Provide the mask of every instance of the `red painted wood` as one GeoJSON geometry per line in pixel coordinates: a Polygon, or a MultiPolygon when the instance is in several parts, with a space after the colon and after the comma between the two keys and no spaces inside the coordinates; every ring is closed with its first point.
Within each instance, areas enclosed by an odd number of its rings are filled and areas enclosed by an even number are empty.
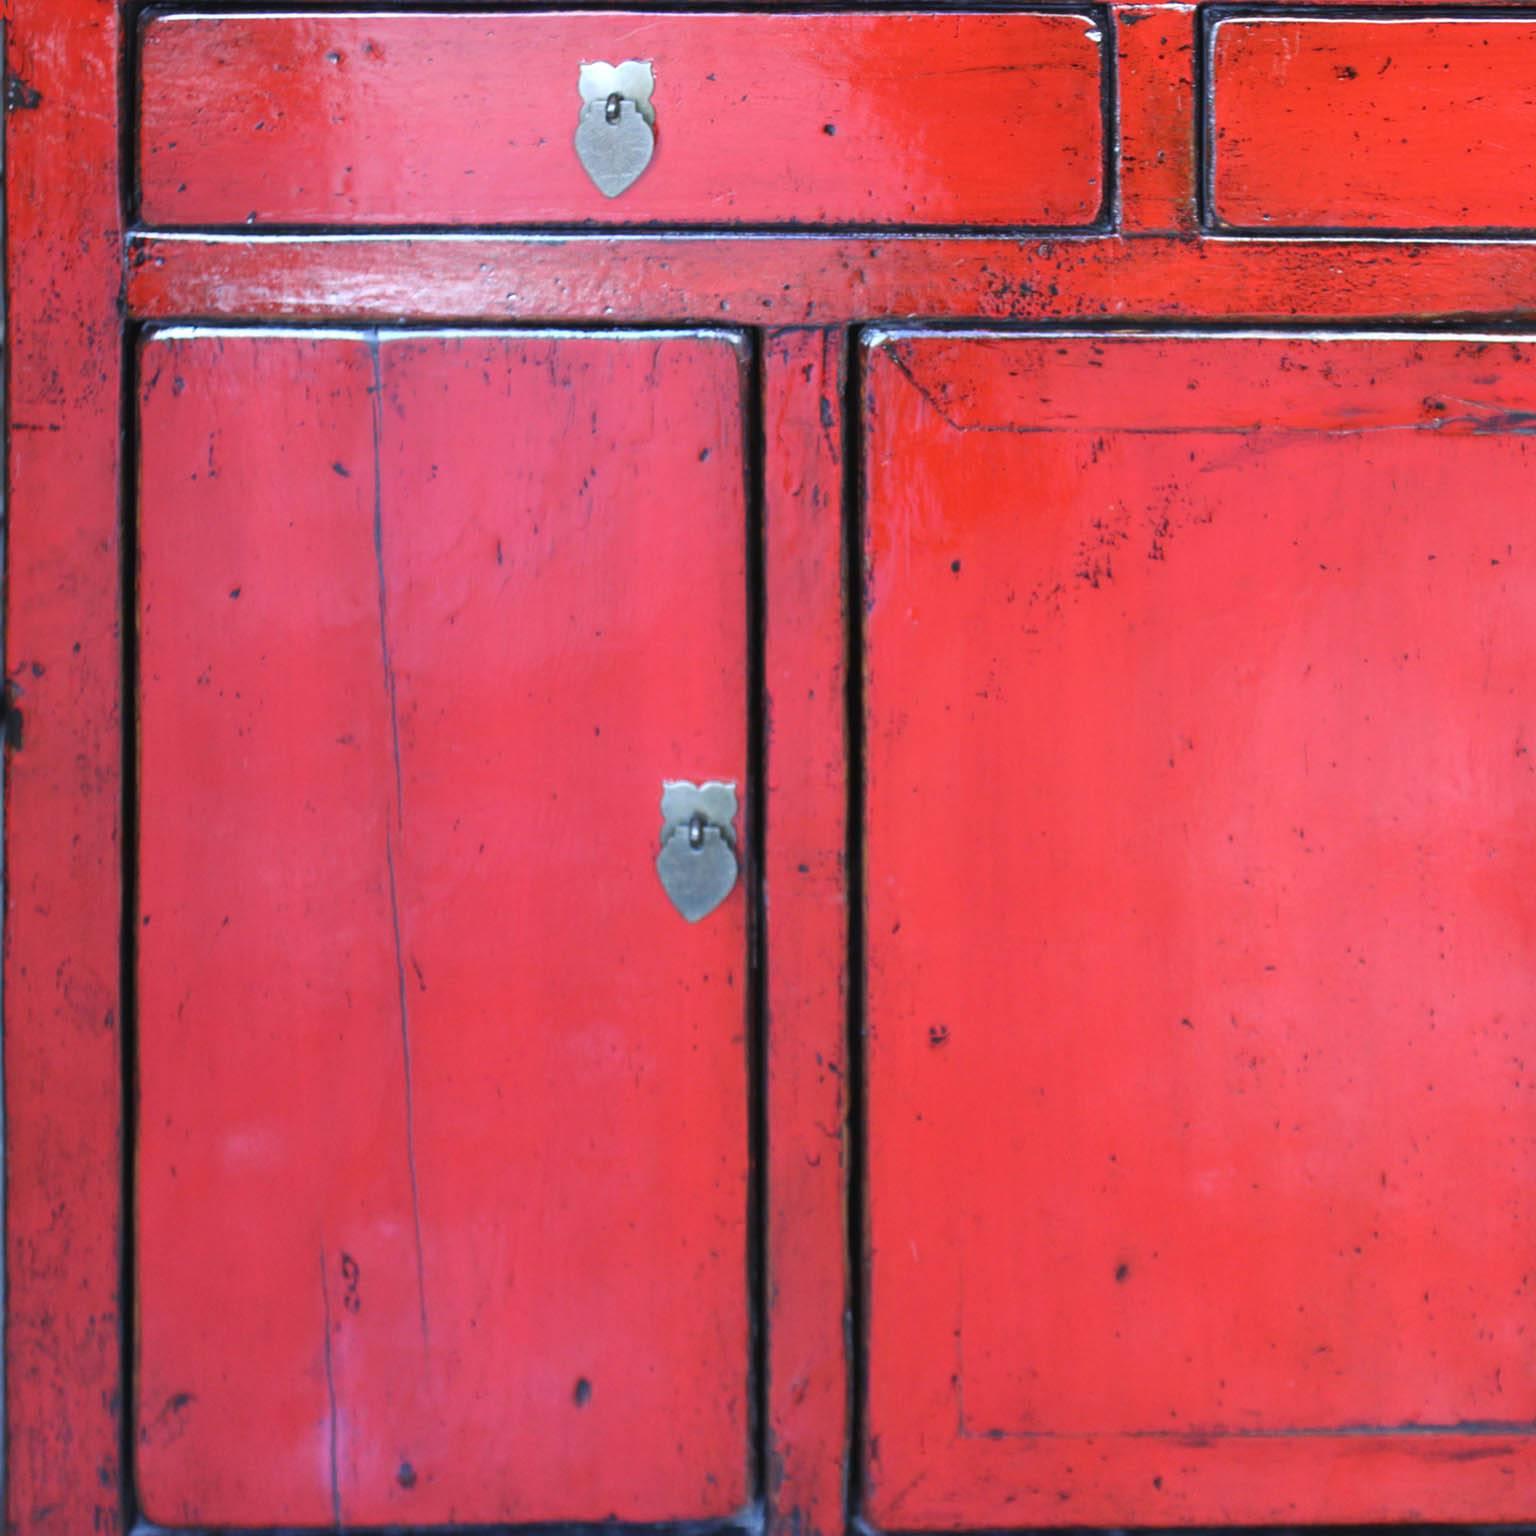
{"type": "Polygon", "coordinates": [[[5,8],[6,369],[7,425],[5,624],[6,674],[22,730],[5,763],[4,1075],[5,1079],[5,1520],[15,1536],[110,1536],[124,1526],[120,1460],[122,1380],[119,1268],[122,1231],[120,940],[121,674],[118,508],[121,401],[116,6],[104,0],[12,0],[5,8]]]}
{"type": "Polygon", "coordinates": [[[1123,7],[1114,14],[1117,55],[1120,227],[1131,232],[1177,233],[1193,230],[1197,222],[1196,187],[1196,117],[1193,81],[1196,55],[1197,12],[1193,6],[1148,5],[1123,7]]]}
{"type": "MultiPolygon", "coordinates": [[[[138,1451],[155,1517],[192,1509],[198,1499],[222,1500],[230,1518],[243,1526],[284,1502],[310,1524],[533,1518],[551,1487],[593,1512],[724,1510],[747,1498],[742,1173],[745,1139],[740,997],[729,997],[731,1035],[708,1035],[706,1048],[732,1052],[701,1062],[672,1037],[654,1097],[639,1101],[656,1119],[647,1133],[637,1106],[638,1088],[617,1086],[598,1052],[557,1073],[566,1034],[552,1034],[531,1064],[523,1042],[503,1038],[497,1014],[478,1002],[496,987],[515,949],[498,922],[510,904],[475,900],[447,855],[438,867],[422,867],[420,784],[468,785],[463,799],[489,803],[487,770],[453,750],[463,742],[525,762],[533,755],[500,721],[506,699],[465,692],[466,662],[429,696],[407,685],[468,656],[508,659],[527,654],[529,613],[571,584],[529,583],[516,624],[498,628],[471,601],[454,616],[452,576],[476,568],[475,535],[500,506],[505,484],[489,470],[521,442],[526,475],[546,469],[575,504],[576,469],[549,446],[570,441],[548,414],[562,396],[528,385],[526,439],[485,425],[494,413],[463,407],[464,391],[493,387],[468,365],[439,411],[432,391],[443,338],[393,376],[380,443],[401,456],[391,469],[439,513],[428,526],[388,515],[386,550],[399,582],[385,585],[395,617],[402,786],[380,763],[382,664],[358,637],[371,621],[377,639],[377,563],[353,543],[323,573],[315,540],[346,517],[371,529],[371,508],[325,461],[304,481],[306,504],[317,515],[288,530],[273,478],[283,408],[300,413],[284,439],[315,448],[327,419],[355,457],[372,462],[372,376],[335,359],[367,348],[361,339],[289,339],[281,347],[300,350],[313,343],[315,362],[284,406],[265,391],[254,405],[216,387],[173,397],[178,409],[225,417],[219,452],[238,444],[253,464],[244,484],[215,456],[214,483],[176,486],[185,537],[175,546],[186,573],[238,555],[272,573],[234,598],[215,587],[205,628],[209,656],[257,669],[244,647],[254,597],[281,587],[276,612],[292,615],[305,594],[350,607],[345,632],[305,646],[280,685],[239,686],[246,703],[260,693],[263,712],[234,713],[195,746],[181,743],[201,795],[214,789],[214,770],[261,779],[247,804],[221,805],[201,826],[188,815],[191,794],[145,807],[155,847],[227,833],[244,862],[224,852],[228,869],[285,868],[303,854],[259,833],[264,806],[286,790],[295,800],[311,759],[294,746],[293,726],[326,710],[356,717],[375,755],[367,772],[309,782],[314,811],[290,802],[288,820],[325,822],[314,868],[333,855],[329,878],[315,876],[309,903],[336,893],[335,869],[352,871],[357,927],[286,909],[270,940],[279,958],[263,968],[250,948],[229,975],[277,997],[266,1010],[228,1008],[229,987],[192,1019],[216,1017],[208,1030],[174,1021],[183,1001],[167,993],[145,1019],[151,1081],[157,1059],[192,1112],[171,1126],[147,1121],[146,1145],[158,1149],[160,1182],[147,1184],[146,1211],[169,1234],[143,1249],[146,1295],[138,1451]],[[198,1083],[217,1079],[248,1102],[301,1114],[307,1128],[297,1146],[284,1144],[301,1171],[256,1205],[223,1197],[220,1181],[257,1178],[261,1139],[248,1139],[198,1083]],[[618,1310],[644,1296],[639,1322],[619,1336],[516,1302],[540,1276],[571,1307],[590,1271],[602,1268],[586,1245],[639,1256],[594,1305],[618,1310]],[[422,964],[406,976],[424,1262],[418,1274],[408,1167],[394,944],[380,916],[395,854],[403,948],[422,964]],[[680,1261],[654,1281],[656,1223],[618,1235],[619,1222],[651,1209],[636,1194],[661,1162],[684,1171],[660,1196],[669,1230],[692,1238],[716,1224],[704,1276],[680,1261]],[[319,1027],[295,957],[309,955],[313,974],[353,974],[376,1019],[394,1011],[375,1035],[319,1027]],[[574,1354],[607,1339],[611,1350],[577,1410],[574,1354]],[[420,422],[463,450],[417,461],[405,440],[420,422]],[[368,879],[359,878],[362,827],[396,827],[381,868],[374,840],[368,879]],[[638,1430],[616,1407],[615,1389],[646,1370],[638,1430]],[[491,929],[492,964],[455,966],[457,950],[491,929]],[[724,1148],[719,1189],[691,1162],[701,1147],[724,1148]],[[226,1161],[187,1158],[177,1135],[201,1134],[226,1161]],[[174,1223],[180,1199],[214,1214],[200,1225],[174,1223]],[[348,654],[355,688],[315,658],[348,654]],[[477,1270],[464,1256],[500,1240],[494,1262],[477,1270]],[[235,1352],[229,1381],[211,1379],[222,1347],[235,1352]],[[690,1356],[666,1327],[709,1339],[690,1356]],[[589,1201],[581,1181],[601,1167],[602,1194],[589,1201]],[[429,541],[456,528],[468,541],[447,548],[429,541]],[[260,526],[266,543],[242,542],[240,530],[260,526]],[[486,1057],[513,1069],[475,1076],[486,1057]],[[518,1114],[507,1114],[491,1083],[510,1094],[518,1114]],[[652,1273],[658,1301],[632,1282],[652,1273]],[[692,1277],[712,1299],[693,1305],[692,1277]],[[286,562],[279,553],[303,541],[302,556],[286,562]],[[540,1172],[523,1179],[521,1169],[537,1161],[540,1172]]],[[[119,1530],[125,1518],[118,1463],[121,1394],[117,1267],[121,1249],[118,1020],[120,219],[118,208],[119,8],[108,0],[8,0],[7,176],[9,361],[7,674],[26,717],[22,748],[8,765],[6,956],[8,1525],[16,1533],[119,1530]]],[[[1429,720],[1376,778],[1363,777],[1306,823],[1312,842],[1334,835],[1329,849],[1298,853],[1280,832],[1271,848],[1294,893],[1370,818],[1421,794],[1423,807],[1467,793],[1435,817],[1425,845],[1439,860],[1422,890],[1434,893],[1459,876],[1481,879],[1448,925],[1462,941],[1447,963],[1485,962],[1459,990],[1458,1008],[1518,985],[1496,947],[1522,908],[1497,905],[1514,876],[1454,853],[1479,810],[1513,801],[1514,746],[1499,760],[1479,736],[1479,721],[1491,721],[1489,743],[1524,697],[1483,687],[1491,667],[1513,669],[1529,598],[1511,588],[1496,601],[1478,582],[1518,577],[1518,559],[1480,565],[1471,545],[1513,511],[1522,438],[1464,422],[1432,433],[1402,431],[1417,401],[1460,398],[1529,409],[1522,389],[1527,364],[1495,347],[1496,363],[1447,361],[1449,343],[1399,366],[1413,342],[1377,343],[1338,371],[1334,405],[1314,417],[1316,368],[1297,395],[1258,389],[1252,371],[1219,360],[1278,343],[1223,341],[1195,366],[1172,344],[1168,368],[1082,371],[1054,362],[1048,378],[1060,407],[1109,431],[1099,461],[1062,480],[1059,517],[1083,516],[1094,489],[1142,486],[1143,502],[1110,494],[1111,520],[1157,504],[1146,464],[1166,452],[1169,472],[1158,483],[1184,484],[1175,444],[1203,455],[1201,485],[1232,481],[1218,523],[1180,527],[1182,549],[1217,539],[1215,557],[1192,558],[1178,616],[1155,607],[1140,564],[1137,589],[1125,556],[1086,596],[1113,600],[1128,588],[1144,593],[1134,650],[1125,641],[1129,618],[1098,626],[1065,603],[1053,655],[1058,664],[1039,687],[1013,690],[1008,707],[1035,711],[1056,755],[1085,765],[1085,786],[1041,775],[1090,830],[1128,806],[1146,809],[1145,827],[1118,841],[1095,829],[1101,867],[1113,869],[1129,846],[1175,848],[1171,804],[1136,799],[1140,781],[1115,780],[1088,806],[1086,783],[1099,783],[1093,742],[1149,754],[1156,726],[1144,699],[1204,706],[1210,729],[1196,739],[1227,744],[1233,762],[1232,699],[1275,698],[1271,671],[1254,667],[1246,690],[1230,680],[1256,630],[1232,604],[1205,601],[1218,575],[1241,592],[1289,579],[1293,597],[1324,573],[1303,572],[1275,528],[1350,544],[1354,605],[1338,614],[1316,647],[1336,676],[1350,658],[1339,637],[1382,636],[1397,622],[1431,628],[1437,642],[1371,693],[1393,706],[1373,728],[1401,732],[1429,720]],[[1407,554],[1363,533],[1366,518],[1422,529],[1434,503],[1457,514],[1420,593],[1407,554]],[[1313,452],[1329,469],[1237,477],[1251,457],[1245,432],[1254,421],[1294,422],[1262,455],[1274,462],[1313,452]],[[1203,394],[1241,407],[1230,433],[1193,432],[1189,376],[1201,377],[1203,394]],[[1151,667],[1145,655],[1189,662],[1129,699],[1104,658],[1151,667]],[[1256,507],[1269,515],[1247,541],[1218,532],[1256,507]],[[1358,493],[1329,526],[1314,509],[1358,493]],[[1144,414],[1105,418],[1106,399],[1144,414]],[[1463,765],[1431,755],[1468,746],[1463,765]]],[[[425,100],[405,93],[392,139],[370,83],[399,79],[393,45],[333,67],[264,82],[287,115],[254,131],[257,82],[249,74],[246,95],[227,90],[229,68],[190,69],[168,105],[188,119],[197,100],[208,110],[176,152],[215,178],[195,192],[229,199],[217,218],[239,223],[300,185],[318,189],[325,222],[968,220],[999,224],[1046,216],[1050,197],[1085,219],[1101,203],[1097,54],[1083,19],[1010,15],[985,21],[999,36],[1060,36],[1062,92],[1015,90],[1018,75],[932,75],[934,56],[964,64],[978,16],[955,20],[954,43],[898,51],[901,70],[883,73],[870,39],[894,18],[868,15],[647,17],[648,37],[686,38],[662,69],[662,151],[651,173],[617,204],[606,204],[571,174],[568,137],[575,123],[574,59],[559,52],[555,66],[531,68],[525,39],[559,34],[579,48],[612,17],[430,17],[430,26],[494,26],[519,39],[480,108],[437,94],[446,72],[434,64],[425,100]],[[562,125],[531,150],[456,132],[471,115],[477,126],[550,117],[562,125]],[[725,31],[737,39],[727,51],[753,82],[746,103],[711,95],[725,85],[699,63],[725,31]],[[783,121],[807,117],[807,134],[775,149],[783,121]],[[820,134],[819,101],[837,102],[837,135],[820,134]],[[360,92],[343,100],[321,94],[346,80],[360,92]],[[690,79],[686,102],[667,95],[668,81],[690,79]],[[846,49],[805,41],[845,31],[846,49]],[[550,113],[530,93],[549,82],[550,113]],[[330,174],[353,162],[352,182],[330,174]]],[[[746,325],[832,325],[910,318],[1303,320],[1525,318],[1536,281],[1536,245],[1507,241],[1201,241],[1160,237],[1191,232],[1194,105],[1186,50],[1192,14],[1186,4],[1114,4],[1122,229],[1139,238],[667,239],[659,235],[341,239],[136,237],[127,279],[130,314],[147,319],[710,321],[746,325]]],[[[918,1167],[900,1199],[925,1198],[952,1223],[977,1222],[950,1252],[966,1268],[966,1315],[984,1320],[962,1329],[963,1363],[935,1347],[928,1377],[914,1374],[901,1390],[877,1370],[865,1514],[891,1527],[1191,1519],[1307,1519],[1308,1499],[1331,1519],[1529,1519],[1529,1404],[1512,1424],[1496,1404],[1490,1422],[1436,1434],[1062,1434],[1024,1432],[1011,1332],[1022,1296],[1051,1276],[1048,1250],[992,1245],[987,1224],[1022,1211],[1033,1220],[1088,1174],[1062,1151],[1146,1117],[1146,1083],[1166,1094],[1171,1050],[1120,1099],[1104,1099],[1101,1060],[1125,1072],[1113,1049],[1094,1056],[1094,1079],[1055,1123],[1061,1131],[1033,1207],[1009,1187],[976,1213],[1033,1147],[1018,1077],[986,1072],[978,1112],[964,1099],[967,1157],[940,1189],[944,1159],[918,1167]],[[995,1265],[1001,1300],[977,1280],[972,1255],[995,1265]],[[927,1423],[921,1444],[890,1426],[895,1411],[903,1424],[927,1423]]],[[[830,1530],[839,1522],[843,1402],[839,1311],[846,1300],[840,1174],[825,1153],[842,1127],[836,1052],[843,1044],[834,998],[841,954],[840,789],[833,777],[842,720],[826,698],[797,687],[840,667],[834,623],[835,533],[825,508],[837,481],[835,430],[821,427],[821,387],[834,378],[837,349],[799,333],[764,336],[766,676],[771,705],[767,828],[767,1521],[777,1531],[830,1530]]],[[[1528,20],[1221,22],[1216,47],[1216,214],[1235,225],[1280,231],[1319,225],[1360,230],[1532,228],[1525,185],[1528,20]]],[[[1398,1225],[1398,1276],[1429,1269],[1437,1319],[1432,1326],[1408,1297],[1407,1322],[1388,1341],[1404,1353],[1448,1337],[1436,1375],[1420,1396],[1464,1390],[1468,1374],[1502,1351],[1506,1397],[1529,1395],[1521,1348],[1457,1335],[1458,1317],[1475,1315],[1497,1334],[1518,1312],[1495,1291],[1524,1235],[1509,1238],[1513,1156],[1485,1145],[1511,1119],[1516,1068],[1507,1067],[1502,1101],[1476,1096],[1503,1070],[1505,1043],[1483,1021],[1446,1046],[1419,1035],[1381,1070],[1341,1086],[1342,1023],[1321,1042],[1332,1054],[1286,1077],[1270,1099],[1304,1104],[1336,1087],[1307,1144],[1278,1174],[1273,1190],[1294,1190],[1305,1176],[1363,1158],[1401,1122],[1404,1075],[1435,1046],[1454,1068],[1436,1077],[1437,1112],[1417,1104],[1424,1167],[1456,1176],[1455,1158],[1442,1154],[1471,1145],[1461,1161],[1476,1187],[1420,1249],[1405,1258],[1402,1237],[1448,1189],[1404,1179],[1373,1207],[1398,1225]],[[1447,1231],[1500,1219],[1458,1270],[1443,1260],[1447,1231]]],[[[1193,1366],[1169,1348],[1172,1324],[1149,1343],[1150,1318],[1182,1299],[1148,1284],[1158,1277],[1149,1260],[1111,1290],[1101,1264],[1070,1296],[1131,1308],[1131,1332],[1097,1333],[1066,1364],[1111,1386],[1101,1401],[1152,1418],[1165,1406],[1153,1399],[1188,1387],[1193,1366]],[[1156,1367],[1113,1374],[1113,1351],[1142,1348],[1156,1367]]],[[[718,377],[700,360],[694,387],[663,387],[659,431],[623,459],[668,485],[686,486],[685,474],[726,475],[727,433],[704,470],[675,462],[666,423],[693,422],[699,409],[737,422],[742,403],[737,374],[718,355],[718,377]]],[[[962,368],[945,349],[977,344],[926,339],[903,356],[946,411],[958,406],[1012,422],[1040,391],[1041,372],[1000,388],[995,365],[962,368]],[[972,394],[942,392],[963,375],[972,394]]],[[[899,452],[921,455],[912,493],[979,445],[1008,456],[1023,443],[1047,454],[1072,434],[957,433],[958,445],[934,446],[943,436],[906,383],[891,376],[887,346],[872,365],[876,389],[916,416],[913,442],[899,452]]],[[[1052,552],[1021,534],[1019,481],[947,477],[924,512],[967,519],[933,536],[965,541],[994,513],[1008,523],[1007,558],[1038,560],[1052,552]]],[[[1252,1258],[1231,1286],[1233,1315],[1250,1316],[1303,1274],[1302,1258],[1273,1252],[1271,1232],[1307,1224],[1277,1219],[1251,1241],[1252,1258]]],[[[200,974],[201,998],[214,997],[221,943],[178,943],[164,904],[143,933],[146,956],[171,955],[178,979],[200,974]]],[[[1023,666],[1028,637],[988,623],[985,604],[964,609],[963,644],[925,653],[921,665],[954,672],[999,634],[998,652],[1023,666]]],[[[1433,972],[1439,938],[1422,944],[1372,991],[1351,974],[1334,977],[1333,998],[1365,997],[1378,1011],[1433,972]]],[[[216,216],[194,211],[167,164],[148,166],[146,216],[167,224],[216,216]]],[[[1385,873],[1366,900],[1326,909],[1340,933],[1400,893],[1402,864],[1383,852],[1374,866],[1385,873]]],[[[948,1047],[890,1039],[871,1047],[877,1062],[903,1061],[924,1074],[966,1037],[956,1025],[948,1047]]],[[[1310,1318],[1360,1318],[1349,1253],[1323,1308],[1303,1294],[1310,1318]]],[[[180,435],[169,417],[167,458],[187,473],[206,474],[207,427],[180,435]]],[[[948,1319],[953,1292],[901,1319],[897,1344],[919,1354],[932,1317],[948,1319]]],[[[1060,847],[1061,828],[1034,799],[988,797],[987,824],[1030,810],[1060,847]]],[[[1234,790],[1213,765],[1191,823],[1208,829],[1234,790]]],[[[1283,648],[1309,635],[1300,599],[1259,636],[1283,648]]],[[[1346,1341],[1361,1351],[1376,1346],[1399,1311],[1367,1314],[1346,1341]]],[[[1026,945],[966,962],[993,983],[1027,958],[1026,945]]],[[[652,506],[640,495],[592,503],[633,530],[652,506]]],[[[1004,1006],[979,1018],[1011,1052],[1035,1049],[1030,1031],[1003,1032],[1004,1006]]],[[[1418,887],[1390,958],[1402,956],[1416,931],[1431,919],[1418,887]]],[[[343,26],[404,25],[404,17],[312,18],[309,37],[343,26]]],[[[1069,1223],[1076,1250],[1068,1258],[1102,1261],[1103,1237],[1069,1223]]],[[[1162,1179],[1132,1213],[1150,1223],[1179,1185],[1162,1179]]],[[[599,955],[574,990],[584,1008],[610,972],[599,955]]],[[[658,576],[670,623],[698,599],[658,576]]],[[[971,544],[958,574],[936,569],[930,600],[975,572],[971,544]]],[[[613,381],[605,400],[657,392],[649,376],[613,381]]],[[[740,457],[719,501],[741,528],[740,457]]],[[[634,710],[660,686],[635,688],[610,678],[601,683],[634,710]]],[[[1325,705],[1306,715],[1309,734],[1321,723],[1339,734],[1345,705],[1325,705]]],[[[213,23],[158,17],[150,31],[193,29],[205,44],[213,23]]],[[[904,1231],[877,1243],[875,1265],[902,1262],[904,1231]]],[[[1141,967],[1135,1002],[1168,984],[1155,964],[1141,967]]],[[[1419,1381],[1412,1373],[1372,1378],[1383,1400],[1419,1381]]],[[[1241,1062],[1202,1058],[1215,1084],[1241,1077],[1241,1062]]],[[[677,498],[691,559],[699,498],[677,498]]],[[[529,860],[505,858],[498,891],[528,878],[529,860]]],[[[1321,1030],[1333,1014],[1295,1009],[1294,1033],[1321,1030]]],[[[1046,1363],[1064,1371],[1069,1329],[1050,1336],[1046,1363]]],[[[508,796],[532,826],[524,846],[547,824],[527,797],[508,796]]],[[[1210,925],[1232,932],[1247,910],[1241,894],[1210,925]]],[[[1277,750],[1252,770],[1255,784],[1294,762],[1277,750]]],[[[875,1084],[876,1136],[899,1131],[875,1084]]],[[[1254,741],[1290,743],[1282,711],[1254,741]]],[[[1010,742],[1007,767],[1037,762],[1029,742],[1010,742]]],[[[547,987],[547,1008],[574,995],[565,973],[547,987]]],[[[242,887],[253,914],[283,895],[242,887]]],[[[229,381],[233,338],[206,377],[229,381]]],[[[1115,989],[1109,967],[1087,968],[1092,990],[1115,989]]],[[[911,690],[914,710],[936,708],[932,685],[911,690]]],[[[526,536],[504,542],[504,559],[539,548],[526,536]]],[[[1259,1390],[1273,1374],[1244,1372],[1235,1390],[1259,1390]]],[[[1282,1079],[1278,1050],[1250,1075],[1282,1079]]],[[[946,1099],[920,1104],[930,1137],[946,1099]]],[[[1172,857],[1143,863],[1151,879],[1180,867],[1172,857]]],[[[726,1006],[689,993],[689,1006],[713,1017],[726,1006]]],[[[1378,978],[1389,970],[1378,949],[1359,970],[1378,978]]],[[[626,1066],[651,1037],[624,1034],[626,1066]]],[[[386,369],[406,356],[400,339],[382,348],[386,369]]],[[[467,73],[494,63],[492,53],[470,49],[467,73]]],[[[623,911],[613,931],[632,931],[640,899],[623,911]]],[[[1090,1017],[1090,1029],[1073,1042],[1085,1054],[1104,1016],[1090,1017]]],[[[1072,1219],[1105,1206],[1091,1189],[1072,1219]]],[[[1211,1096],[1231,1125],[1236,1096],[1211,1096]]],[[[1065,901],[1046,915],[1060,926],[1074,909],[1065,901]]],[[[225,15],[220,35],[256,24],[225,15]]],[[[741,896],[717,921],[739,925],[741,896]]],[[[1160,574],[1178,563],[1179,548],[1165,548],[1160,574]]],[[[1297,1379],[1315,1380],[1320,1368],[1309,1356],[1297,1379]]],[[[744,610],[737,601],[730,636],[740,639],[744,610]]],[[[1365,691],[1357,681],[1337,696],[1358,702],[1365,691]]],[[[574,372],[572,341],[557,349],[574,372]]],[[[950,24],[942,19],[906,19],[911,26],[950,24]]]]}
{"type": "Polygon", "coordinates": [[[1102,205],[1101,41],[1092,18],[1068,14],[754,14],[706,16],[639,12],[595,13],[152,17],[143,30],[141,148],[143,218],[152,224],[480,224],[547,223],[1088,225],[1102,205]],[[657,152],[649,168],[626,193],[609,201],[590,182],[573,149],[581,60],[651,59],[656,75],[657,152]]]}
{"type": "Polygon", "coordinates": [[[656,321],[691,316],[743,317],[757,323],[830,323],[911,316],[1010,320],[1176,318],[1262,319],[1526,316],[1536,284],[1536,243],[1130,238],[1011,240],[924,238],[893,240],[773,237],[679,240],[656,236],[383,237],[361,242],[339,238],[144,236],[132,241],[127,302],[141,318],[168,319],[203,313],[230,318],[381,318],[656,321]]]}
{"type": "Polygon", "coordinates": [[[152,337],[141,354],[141,810],[138,1460],[145,1513],[164,1524],[329,1526],[723,1517],[748,1500],[746,901],[743,886],[697,926],[672,910],[655,872],[664,777],[746,779],[743,353],[731,335],[293,335],[202,332],[152,337]]]}
{"type": "Polygon", "coordinates": [[[772,1536],[843,1536],[849,1424],[847,1221],[847,1107],[846,632],[842,487],[846,346],[842,331],[793,330],[768,333],[763,352],[766,719],[767,1178],[768,1528],[772,1536]]]}
{"type": "Polygon", "coordinates": [[[1536,1465],[1536,1378],[1530,1357],[1533,1028],[1536,580],[1528,517],[1536,353],[1524,342],[1384,338],[873,336],[868,349],[866,680],[869,1321],[868,1516],[880,1528],[1525,1519],[1536,1465]]]}
{"type": "Polygon", "coordinates": [[[1527,229],[1536,226],[1536,120],[1533,115],[1536,24],[1526,17],[1389,20],[1243,17],[1216,23],[1212,59],[1215,216],[1229,228],[1527,229]]]}

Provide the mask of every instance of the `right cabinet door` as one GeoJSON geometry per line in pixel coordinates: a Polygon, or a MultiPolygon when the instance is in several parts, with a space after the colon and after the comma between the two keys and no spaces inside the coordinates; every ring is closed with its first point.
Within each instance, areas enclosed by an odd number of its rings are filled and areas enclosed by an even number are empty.
{"type": "Polygon", "coordinates": [[[1389,336],[1029,336],[882,331],[865,342],[864,554],[867,1375],[865,1506],[887,1530],[1003,1526],[1530,1519],[1536,1499],[1536,389],[1536,346],[1511,339],[1389,336]]]}

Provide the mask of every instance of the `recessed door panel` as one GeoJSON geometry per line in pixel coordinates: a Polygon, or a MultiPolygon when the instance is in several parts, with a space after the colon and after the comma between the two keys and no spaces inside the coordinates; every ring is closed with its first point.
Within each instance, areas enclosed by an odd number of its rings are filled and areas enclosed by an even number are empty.
{"type": "Polygon", "coordinates": [[[1398,338],[1001,337],[879,334],[866,350],[868,1479],[870,1520],[882,1528],[1521,1519],[1536,1466],[1532,1186],[1536,1179],[1536,550],[1530,538],[1536,355],[1526,343],[1398,338]]]}
{"type": "Polygon", "coordinates": [[[744,803],[730,834],[745,859],[747,610],[742,341],[731,334],[266,334],[182,330],[151,336],[140,354],[137,1455],[144,1511],[163,1525],[346,1526],[720,1517],[748,1500],[746,879],[697,923],[679,915],[657,875],[663,779],[729,781],[744,803]]]}

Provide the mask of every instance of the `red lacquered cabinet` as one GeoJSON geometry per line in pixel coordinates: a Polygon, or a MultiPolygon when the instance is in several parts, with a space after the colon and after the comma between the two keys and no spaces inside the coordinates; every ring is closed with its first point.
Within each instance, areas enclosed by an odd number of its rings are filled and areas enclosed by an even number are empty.
{"type": "Polygon", "coordinates": [[[126,0],[9,0],[6,17],[7,411],[4,748],[5,1512],[10,1533],[645,1530],[773,1536],[1126,1528],[1521,1525],[1536,1521],[1536,758],[1536,578],[1531,540],[1536,32],[1519,6],[1075,4],[913,6],[143,5],[126,0]]]}

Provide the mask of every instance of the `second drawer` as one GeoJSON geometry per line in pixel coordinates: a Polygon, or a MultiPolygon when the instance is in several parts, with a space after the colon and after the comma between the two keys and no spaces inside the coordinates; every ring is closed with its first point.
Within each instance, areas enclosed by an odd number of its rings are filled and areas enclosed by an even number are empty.
{"type": "Polygon", "coordinates": [[[1514,232],[1536,228],[1536,22],[1530,13],[1452,16],[1412,12],[1379,15],[1230,15],[1215,22],[1211,38],[1211,213],[1218,227],[1239,231],[1514,232]]]}

